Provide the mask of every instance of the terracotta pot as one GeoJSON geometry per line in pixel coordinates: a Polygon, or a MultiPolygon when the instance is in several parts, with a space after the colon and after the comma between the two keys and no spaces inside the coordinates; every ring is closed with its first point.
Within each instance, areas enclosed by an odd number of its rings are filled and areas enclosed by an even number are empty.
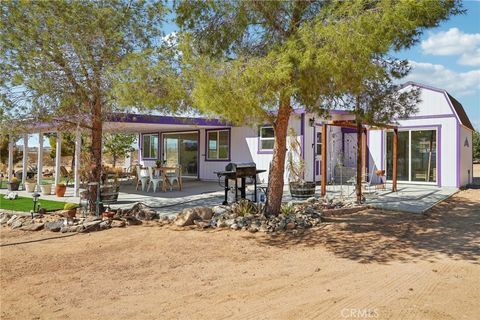
{"type": "Polygon", "coordinates": [[[11,191],[18,191],[20,183],[21,182],[8,182],[8,190],[11,191]]]}
{"type": "Polygon", "coordinates": [[[67,187],[66,185],[62,184],[60,185],[56,185],[55,188],[55,193],[57,197],[64,197],[67,187]]]}
{"type": "Polygon", "coordinates": [[[102,212],[104,213],[102,214],[104,218],[113,218],[113,217],[115,214],[115,212],[114,212],[104,211],[106,212],[102,212]]]}

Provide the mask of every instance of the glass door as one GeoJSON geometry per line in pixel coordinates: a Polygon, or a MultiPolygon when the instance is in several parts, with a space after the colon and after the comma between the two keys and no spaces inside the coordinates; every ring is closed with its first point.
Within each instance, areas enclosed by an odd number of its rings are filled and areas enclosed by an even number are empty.
{"type": "MultiPolygon", "coordinates": [[[[431,183],[437,181],[437,130],[416,130],[398,131],[397,171],[397,177],[398,181],[416,182],[424,182],[431,183]]],[[[392,180],[393,164],[393,132],[387,132],[386,137],[386,170],[387,180],[392,180]]]]}
{"type": "Polygon", "coordinates": [[[182,165],[182,175],[185,176],[198,177],[198,132],[183,132],[179,133],[163,133],[163,153],[162,158],[165,165],[169,166],[182,165]]]}

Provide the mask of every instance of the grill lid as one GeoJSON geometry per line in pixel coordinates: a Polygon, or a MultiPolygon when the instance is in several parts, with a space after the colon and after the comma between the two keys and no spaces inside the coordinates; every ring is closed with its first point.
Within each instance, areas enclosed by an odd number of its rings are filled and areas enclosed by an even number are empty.
{"type": "Polygon", "coordinates": [[[247,162],[245,163],[229,163],[225,168],[226,171],[236,171],[242,169],[256,169],[256,164],[253,162],[247,162]]]}

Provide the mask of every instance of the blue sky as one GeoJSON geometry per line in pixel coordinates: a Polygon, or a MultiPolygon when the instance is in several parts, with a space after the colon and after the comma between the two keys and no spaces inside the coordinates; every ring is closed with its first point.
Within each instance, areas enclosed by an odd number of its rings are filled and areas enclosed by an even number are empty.
{"type": "Polygon", "coordinates": [[[410,60],[413,68],[410,74],[406,79],[445,89],[453,96],[462,103],[471,121],[477,130],[480,130],[480,1],[464,1],[464,8],[468,10],[466,14],[453,17],[436,28],[427,30],[421,38],[421,42],[408,50],[404,50],[393,55],[399,58],[410,60]]]}

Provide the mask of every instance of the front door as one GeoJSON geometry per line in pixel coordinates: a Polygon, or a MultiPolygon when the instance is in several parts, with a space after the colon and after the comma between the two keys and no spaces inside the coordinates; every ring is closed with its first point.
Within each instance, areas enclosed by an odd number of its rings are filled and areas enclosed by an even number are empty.
{"type": "Polygon", "coordinates": [[[182,165],[182,176],[198,177],[198,150],[199,143],[198,139],[199,137],[198,132],[181,132],[177,133],[162,133],[163,141],[163,148],[162,159],[165,165],[169,166],[182,165]]]}

